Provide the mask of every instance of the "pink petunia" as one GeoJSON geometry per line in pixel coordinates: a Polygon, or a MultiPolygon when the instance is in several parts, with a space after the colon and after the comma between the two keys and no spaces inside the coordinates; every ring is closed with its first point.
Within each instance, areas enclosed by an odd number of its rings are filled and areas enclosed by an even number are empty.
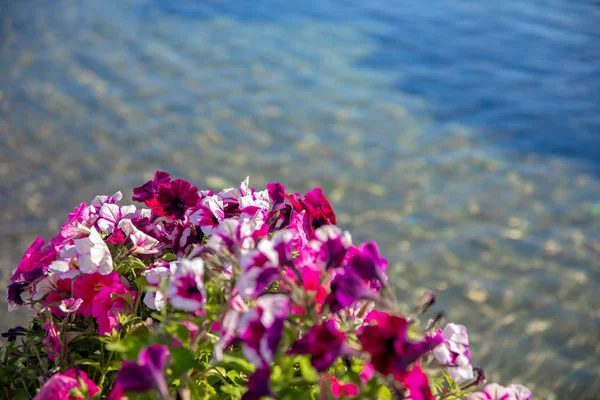
{"type": "Polygon", "coordinates": [[[71,394],[72,390],[76,389],[83,393],[87,398],[91,398],[97,394],[100,390],[96,384],[90,379],[84,371],[75,368],[71,368],[63,373],[58,373],[54,375],[47,381],[43,385],[40,390],[34,398],[34,400],[83,400],[83,398],[71,394]]]}

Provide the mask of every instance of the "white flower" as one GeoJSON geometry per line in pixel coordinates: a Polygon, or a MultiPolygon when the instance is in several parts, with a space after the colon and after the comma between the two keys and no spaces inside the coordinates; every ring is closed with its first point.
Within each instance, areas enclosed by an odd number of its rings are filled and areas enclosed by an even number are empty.
{"type": "Polygon", "coordinates": [[[104,275],[108,274],[113,271],[113,262],[111,254],[108,247],[94,227],[91,227],[89,236],[85,238],[75,240],[75,248],[77,253],[79,268],[83,273],[89,273],[87,274],[98,272],[104,275]]]}
{"type": "Polygon", "coordinates": [[[466,326],[450,323],[441,332],[444,342],[434,349],[433,353],[438,362],[445,366],[447,372],[452,379],[457,382],[463,382],[473,378],[473,370],[470,357],[469,348],[468,334],[466,326]]]}
{"type": "Polygon", "coordinates": [[[99,217],[97,221],[98,228],[103,232],[113,233],[115,227],[121,219],[131,217],[136,211],[136,207],[133,205],[120,207],[115,204],[104,203],[101,207],[99,213],[99,217]]]}
{"type": "Polygon", "coordinates": [[[130,219],[125,218],[119,221],[117,227],[123,231],[127,235],[128,235],[134,246],[131,251],[132,254],[155,254],[159,252],[162,244],[157,240],[141,231],[135,227],[130,219]]]}

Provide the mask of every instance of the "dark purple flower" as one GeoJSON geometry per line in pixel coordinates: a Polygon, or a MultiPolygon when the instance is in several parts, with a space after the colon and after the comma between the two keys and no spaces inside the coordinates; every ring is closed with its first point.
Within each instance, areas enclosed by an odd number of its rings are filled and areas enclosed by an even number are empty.
{"type": "Polygon", "coordinates": [[[200,200],[197,187],[191,185],[188,181],[181,179],[176,179],[158,188],[156,196],[156,205],[152,207],[153,211],[171,218],[178,219],[183,219],[186,211],[197,206],[200,200]]]}
{"type": "Polygon", "coordinates": [[[362,244],[359,248],[353,247],[347,252],[349,256],[347,262],[348,267],[352,269],[363,279],[367,281],[377,280],[383,284],[387,282],[387,277],[385,273],[388,263],[386,259],[381,257],[376,242],[368,242],[362,244]]]}
{"type": "Polygon", "coordinates": [[[259,400],[265,397],[270,397],[273,395],[270,389],[269,385],[271,372],[269,368],[267,367],[257,369],[249,378],[247,385],[248,391],[242,396],[242,400],[259,400]]]}
{"type": "Polygon", "coordinates": [[[7,332],[2,333],[0,336],[4,337],[8,342],[16,340],[17,335],[18,336],[24,336],[26,331],[24,327],[20,326],[18,326],[14,328],[10,328],[7,332]]]}
{"type": "Polygon", "coordinates": [[[407,319],[382,312],[379,312],[376,325],[370,325],[365,327],[359,334],[359,339],[362,345],[363,350],[367,352],[371,355],[370,361],[374,366],[377,371],[384,375],[393,375],[396,379],[401,380],[411,364],[443,342],[442,336],[426,337],[420,342],[412,342],[407,339],[407,334],[410,324],[407,319]]]}
{"type": "Polygon", "coordinates": [[[256,307],[243,314],[240,320],[239,331],[239,338],[243,343],[242,349],[246,358],[260,369],[267,367],[272,363],[280,341],[283,329],[283,324],[289,313],[290,307],[290,301],[285,295],[264,295],[256,300],[256,307]]]}
{"type": "Polygon", "coordinates": [[[168,184],[171,180],[170,174],[165,172],[160,171],[156,171],[153,180],[148,181],[143,185],[139,187],[133,189],[134,195],[131,200],[142,202],[146,202],[153,199],[159,188],[164,185],[168,184]]]}
{"type": "Polygon", "coordinates": [[[311,364],[317,371],[322,372],[327,371],[330,367],[341,355],[350,354],[350,350],[345,343],[346,335],[337,329],[335,321],[331,319],[322,324],[313,326],[306,335],[294,343],[287,354],[309,354],[311,357],[311,364]]]}
{"type": "Polygon", "coordinates": [[[333,312],[337,312],[348,307],[358,300],[368,300],[379,301],[379,296],[368,287],[367,285],[354,271],[346,269],[337,274],[331,283],[330,288],[330,292],[326,300],[326,302],[333,312]]]}
{"type": "Polygon", "coordinates": [[[315,239],[309,244],[317,250],[316,266],[320,270],[327,270],[337,268],[341,266],[348,250],[351,245],[351,237],[348,231],[342,231],[339,227],[332,225],[326,225],[319,228],[315,231],[315,239]]]}
{"type": "Polygon", "coordinates": [[[7,303],[9,304],[9,308],[17,308],[15,307],[25,304],[21,296],[21,295],[30,284],[29,282],[16,282],[9,285],[7,289],[7,303]]]}
{"type": "Polygon", "coordinates": [[[124,360],[122,366],[117,375],[116,382],[124,391],[141,392],[146,392],[153,389],[157,390],[161,395],[163,399],[169,398],[167,382],[165,376],[165,369],[170,365],[171,357],[167,346],[154,344],[140,350],[138,357],[138,362],[124,360]]]}

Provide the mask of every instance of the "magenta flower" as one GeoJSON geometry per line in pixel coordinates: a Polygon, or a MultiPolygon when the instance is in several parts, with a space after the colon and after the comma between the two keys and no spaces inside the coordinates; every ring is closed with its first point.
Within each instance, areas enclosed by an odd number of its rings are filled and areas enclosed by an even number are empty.
{"type": "Polygon", "coordinates": [[[324,323],[313,326],[305,336],[294,342],[287,354],[309,354],[311,357],[311,364],[317,371],[322,372],[328,370],[335,361],[342,355],[349,355],[352,353],[345,343],[346,338],[345,334],[337,329],[335,321],[331,319],[324,323]]]}
{"type": "Polygon", "coordinates": [[[381,257],[376,242],[369,242],[361,244],[360,248],[353,247],[349,249],[347,263],[349,268],[353,269],[361,278],[367,281],[377,280],[383,284],[387,283],[387,277],[385,273],[388,263],[386,259],[381,257]]]}
{"type": "Polygon", "coordinates": [[[92,316],[92,311],[94,303],[94,299],[101,290],[107,287],[111,287],[117,285],[121,285],[120,278],[117,272],[114,271],[107,275],[102,275],[98,273],[92,274],[85,274],[77,276],[73,281],[73,297],[82,299],[83,301],[76,313],[86,316],[92,316]]]}
{"type": "Polygon", "coordinates": [[[315,232],[315,239],[308,244],[317,250],[316,265],[318,269],[323,270],[335,269],[340,267],[351,244],[351,237],[348,231],[345,232],[336,226],[330,225],[326,225],[319,228],[315,232]]]}
{"type": "Polygon", "coordinates": [[[93,222],[89,207],[85,203],[81,203],[79,207],[74,209],[73,213],[69,214],[67,222],[61,227],[61,230],[57,236],[49,241],[50,245],[58,251],[66,244],[73,244],[73,240],[77,238],[82,232],[79,227],[89,228],[93,222]]]}
{"type": "Polygon", "coordinates": [[[272,363],[280,341],[283,329],[283,324],[289,313],[290,307],[290,300],[284,295],[265,295],[258,298],[256,302],[256,307],[243,314],[240,320],[239,329],[239,339],[243,342],[242,349],[245,357],[258,368],[266,368],[272,363]]]}
{"type": "Polygon", "coordinates": [[[387,314],[388,313],[380,313],[376,325],[370,325],[365,327],[359,335],[359,339],[362,345],[364,351],[368,352],[371,357],[370,361],[378,372],[384,375],[392,375],[397,379],[401,379],[408,367],[422,356],[429,352],[444,340],[440,337],[425,337],[423,341],[419,342],[412,342],[407,339],[407,334],[410,322],[404,318],[387,314]]]}
{"type": "Polygon", "coordinates": [[[516,384],[506,387],[493,383],[494,384],[489,384],[484,387],[482,392],[476,392],[468,396],[467,400],[530,400],[532,397],[532,392],[525,386],[516,384]]]}
{"type": "Polygon", "coordinates": [[[147,202],[153,199],[161,186],[168,184],[171,180],[170,174],[165,172],[160,171],[156,171],[153,180],[148,181],[143,185],[139,187],[133,189],[134,195],[131,200],[142,202],[147,202]]]}
{"type": "Polygon", "coordinates": [[[248,390],[244,394],[241,399],[244,400],[260,400],[266,397],[272,397],[273,394],[271,390],[269,385],[271,372],[267,366],[263,368],[258,368],[249,378],[247,385],[248,390]]]}
{"type": "Polygon", "coordinates": [[[344,397],[349,396],[359,396],[359,388],[356,384],[352,383],[340,383],[336,377],[330,375],[329,379],[331,384],[331,389],[332,395],[336,398],[344,397]]]}
{"type": "Polygon", "coordinates": [[[184,259],[181,260],[177,269],[172,276],[168,289],[168,297],[173,307],[177,309],[192,312],[197,310],[206,302],[206,294],[203,281],[204,265],[202,258],[196,258],[192,260],[184,259]]]}
{"type": "Polygon", "coordinates": [[[406,391],[406,399],[415,400],[436,400],[431,391],[427,375],[422,370],[418,362],[417,362],[412,369],[402,376],[400,380],[406,391]]]}
{"type": "Polygon", "coordinates": [[[191,185],[188,181],[181,179],[176,179],[158,188],[156,196],[156,205],[151,208],[159,214],[175,219],[183,219],[186,211],[197,206],[200,201],[197,187],[191,185]]]}
{"type": "Polygon", "coordinates": [[[329,202],[323,193],[322,188],[315,188],[311,191],[306,193],[304,197],[304,201],[313,220],[312,225],[315,229],[321,226],[329,224],[336,225],[336,216],[329,202]]]}
{"type": "Polygon", "coordinates": [[[135,303],[137,292],[128,290],[120,283],[103,288],[93,299],[92,314],[95,318],[98,324],[98,334],[103,335],[110,334],[119,324],[119,315],[131,311],[127,301],[122,295],[129,295],[131,298],[131,304],[135,303]]]}
{"type": "Polygon", "coordinates": [[[139,353],[137,362],[131,361],[123,361],[121,369],[117,372],[116,383],[122,391],[127,391],[143,393],[152,390],[157,390],[163,399],[169,399],[168,386],[165,375],[165,369],[171,364],[171,356],[168,350],[168,346],[154,344],[142,349],[139,353]]]}
{"type": "Polygon", "coordinates": [[[43,385],[40,390],[34,398],[34,400],[84,400],[80,397],[71,395],[72,390],[77,389],[84,394],[87,394],[86,398],[91,398],[100,391],[96,384],[90,380],[85,372],[75,368],[71,368],[63,373],[58,373],[54,375],[47,381],[43,385]]]}
{"type": "Polygon", "coordinates": [[[333,312],[338,312],[349,307],[358,300],[368,300],[379,301],[379,296],[372,290],[366,284],[353,270],[346,269],[337,273],[330,285],[330,292],[325,301],[333,312]]]}
{"type": "Polygon", "coordinates": [[[38,237],[30,246],[26,251],[20,262],[14,272],[11,278],[11,282],[25,281],[30,282],[34,281],[30,278],[34,276],[38,277],[44,274],[48,269],[49,264],[57,258],[57,252],[52,246],[45,246],[45,242],[42,237],[38,237]]]}
{"type": "Polygon", "coordinates": [[[466,327],[450,323],[443,330],[439,330],[437,334],[443,337],[444,342],[432,350],[435,357],[445,368],[450,377],[457,382],[464,382],[473,378],[473,370],[470,359],[468,333],[466,327]]]}

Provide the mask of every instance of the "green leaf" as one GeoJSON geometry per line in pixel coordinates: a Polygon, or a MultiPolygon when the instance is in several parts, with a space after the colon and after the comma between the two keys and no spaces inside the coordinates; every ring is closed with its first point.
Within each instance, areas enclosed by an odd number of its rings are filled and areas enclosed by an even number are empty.
{"type": "Polygon", "coordinates": [[[193,392],[193,399],[204,400],[208,400],[218,398],[216,390],[212,386],[208,381],[204,380],[199,382],[198,382],[192,390],[193,392]]]}
{"type": "Polygon", "coordinates": [[[317,372],[312,366],[308,357],[304,356],[302,357],[296,357],[299,364],[301,374],[304,380],[309,383],[313,383],[317,381],[317,372]]]}
{"type": "Polygon", "coordinates": [[[98,370],[99,371],[103,371],[99,362],[90,360],[88,359],[82,359],[84,360],[79,360],[75,361],[74,365],[84,365],[92,367],[98,370]]]}
{"type": "Polygon", "coordinates": [[[245,387],[241,386],[228,385],[224,385],[220,387],[220,390],[225,393],[230,395],[235,398],[241,398],[241,396],[245,393],[247,389],[245,387]]]}
{"type": "Polygon", "coordinates": [[[228,369],[234,369],[244,373],[248,375],[252,373],[255,369],[254,365],[250,363],[241,356],[239,356],[234,353],[223,354],[223,359],[219,364],[228,369]]]}
{"type": "Polygon", "coordinates": [[[387,386],[383,385],[381,385],[379,389],[377,394],[377,398],[380,400],[392,400],[392,394],[387,386]]]}
{"type": "Polygon", "coordinates": [[[106,344],[106,348],[107,350],[115,352],[122,354],[123,358],[128,359],[136,359],[139,352],[146,344],[146,340],[141,340],[133,336],[130,336],[126,339],[106,344]]]}
{"type": "Polygon", "coordinates": [[[190,350],[184,347],[178,347],[174,348],[171,348],[170,351],[172,357],[171,370],[173,378],[178,378],[190,369],[195,368],[200,369],[201,367],[199,363],[195,360],[194,355],[190,350]]]}

